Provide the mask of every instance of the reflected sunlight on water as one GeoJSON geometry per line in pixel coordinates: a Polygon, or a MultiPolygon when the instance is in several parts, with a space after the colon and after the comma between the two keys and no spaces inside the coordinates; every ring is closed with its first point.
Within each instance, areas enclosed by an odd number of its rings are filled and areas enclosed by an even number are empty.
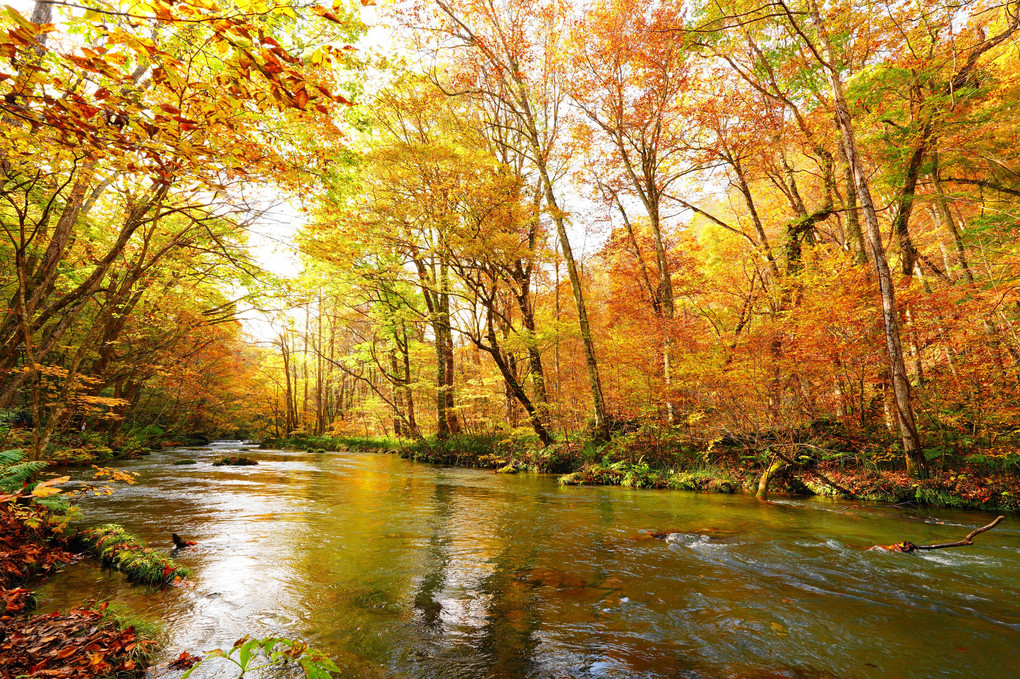
{"type": "Polygon", "coordinates": [[[43,611],[104,598],[166,622],[166,657],[227,646],[243,634],[299,636],[332,654],[349,677],[838,677],[1015,676],[1020,663],[1020,536],[1011,519],[968,549],[909,555],[864,551],[866,545],[957,539],[961,527],[987,523],[985,514],[933,511],[946,525],[931,523],[917,510],[788,499],[763,504],[749,497],[611,488],[559,487],[553,477],[432,467],[378,454],[336,454],[251,450],[258,467],[211,467],[212,458],[244,446],[221,442],[203,450],[172,450],[121,466],[141,473],[138,485],[118,489],[114,497],[86,503],[87,523],[118,522],[156,547],[169,547],[171,530],[199,543],[177,557],[195,570],[191,586],[160,593],[127,585],[120,576],[84,563],[70,567],[38,590],[43,611]],[[198,465],[172,466],[181,457],[195,457],[198,465]],[[646,531],[664,531],[666,540],[651,539],[646,531]]]}

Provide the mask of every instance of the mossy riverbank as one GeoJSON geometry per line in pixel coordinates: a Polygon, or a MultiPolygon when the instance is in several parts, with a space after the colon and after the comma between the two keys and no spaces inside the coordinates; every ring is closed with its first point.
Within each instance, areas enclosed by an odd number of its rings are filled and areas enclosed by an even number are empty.
{"type": "Polygon", "coordinates": [[[757,494],[764,469],[774,468],[768,484],[770,493],[795,496],[816,495],[844,499],[992,511],[1020,511],[1020,455],[983,451],[948,460],[945,455],[929,454],[931,469],[928,479],[915,479],[894,466],[900,456],[879,445],[830,435],[827,448],[812,444],[789,444],[798,451],[797,457],[775,453],[768,445],[752,446],[737,440],[715,441],[701,448],[692,440],[652,441],[639,435],[622,435],[599,447],[585,441],[560,441],[543,449],[525,437],[494,435],[457,436],[443,442],[432,439],[417,441],[387,437],[328,437],[299,436],[264,441],[261,447],[316,451],[392,452],[419,462],[492,470],[499,473],[532,472],[558,474],[562,485],[611,485],[638,488],[757,494]],[[841,452],[839,446],[852,448],[852,452],[841,452]]]}
{"type": "Polygon", "coordinates": [[[35,599],[33,587],[60,567],[80,558],[73,540],[54,532],[54,526],[65,525],[47,508],[34,505],[20,505],[14,502],[0,502],[0,677],[39,676],[70,677],[80,679],[141,677],[153,658],[158,632],[152,624],[93,603],[63,611],[34,615],[35,599]]]}
{"type": "Polygon", "coordinates": [[[76,539],[86,552],[97,557],[106,565],[123,572],[130,581],[140,584],[157,586],[174,583],[190,575],[190,570],[177,564],[163,552],[145,545],[136,537],[117,524],[105,524],[81,532],[76,539]]]}

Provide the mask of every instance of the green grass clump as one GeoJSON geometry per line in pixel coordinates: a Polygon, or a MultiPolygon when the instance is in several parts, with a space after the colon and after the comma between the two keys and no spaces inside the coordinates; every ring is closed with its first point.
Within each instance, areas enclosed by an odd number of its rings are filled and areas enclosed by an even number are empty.
{"type": "Polygon", "coordinates": [[[940,507],[965,508],[971,504],[965,499],[942,489],[919,487],[915,489],[914,501],[921,505],[940,507]]]}
{"type": "MultiPolygon", "coordinates": [[[[146,668],[152,665],[162,645],[161,641],[164,637],[164,628],[161,622],[141,616],[133,611],[124,607],[108,604],[98,606],[98,610],[102,613],[102,623],[111,625],[119,631],[133,631],[136,639],[135,647],[130,651],[129,658],[134,661],[136,668],[146,668]]],[[[116,672],[112,677],[137,678],[137,672],[116,672]]]]}
{"type": "Polygon", "coordinates": [[[264,449],[301,450],[318,453],[333,451],[379,452],[395,452],[400,450],[404,444],[401,440],[385,437],[341,436],[309,436],[304,433],[296,432],[289,437],[268,439],[261,442],[259,448],[264,449]]]}
{"type": "Polygon", "coordinates": [[[375,452],[391,452],[399,450],[403,442],[387,437],[332,436],[311,437],[304,441],[304,449],[309,450],[342,451],[375,452]]]}
{"type": "Polygon", "coordinates": [[[675,471],[655,468],[642,461],[635,462],[621,461],[611,462],[604,460],[601,462],[585,464],[580,470],[560,477],[559,483],[563,485],[615,485],[636,488],[662,488],[729,493],[735,492],[740,486],[723,469],[699,468],[682,471],[675,471]]]}
{"type": "Polygon", "coordinates": [[[611,464],[606,465],[599,463],[590,463],[585,465],[579,470],[560,477],[558,482],[563,485],[621,485],[625,472],[620,468],[611,464]]]}
{"type": "Polygon", "coordinates": [[[604,461],[597,463],[589,463],[576,472],[560,477],[559,482],[564,485],[616,485],[635,488],[669,488],[669,475],[666,471],[652,468],[642,461],[638,462],[619,461],[613,462],[604,461]]]}
{"type": "Polygon", "coordinates": [[[190,458],[178,459],[171,464],[176,465],[184,465],[197,464],[196,460],[190,458]]]}
{"type": "Polygon", "coordinates": [[[673,474],[670,479],[668,487],[679,490],[720,492],[725,493],[734,493],[740,487],[739,483],[728,477],[722,470],[702,469],[695,469],[673,474]]]}
{"type": "Polygon", "coordinates": [[[81,532],[79,536],[87,550],[101,559],[103,563],[123,572],[129,580],[140,584],[155,585],[169,584],[178,578],[184,579],[190,574],[190,570],[177,564],[167,556],[147,547],[136,537],[117,524],[105,524],[81,532]]]}

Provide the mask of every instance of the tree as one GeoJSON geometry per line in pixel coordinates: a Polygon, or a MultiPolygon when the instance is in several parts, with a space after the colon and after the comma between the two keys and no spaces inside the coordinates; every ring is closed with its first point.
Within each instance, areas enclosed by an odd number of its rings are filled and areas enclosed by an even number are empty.
{"type": "Polygon", "coordinates": [[[536,12],[530,3],[514,0],[502,3],[470,1],[460,3],[437,1],[440,32],[464,53],[448,82],[442,82],[444,90],[453,93],[476,95],[492,99],[492,105],[507,114],[503,120],[512,124],[524,145],[523,150],[539,176],[547,210],[554,223],[566,266],[577,313],[594,411],[594,429],[597,441],[609,439],[609,426],[594,343],[580,275],[567,231],[567,216],[557,194],[558,167],[555,155],[561,144],[561,108],[564,102],[563,73],[558,57],[559,44],[556,36],[564,19],[561,10],[546,5],[536,12]]]}

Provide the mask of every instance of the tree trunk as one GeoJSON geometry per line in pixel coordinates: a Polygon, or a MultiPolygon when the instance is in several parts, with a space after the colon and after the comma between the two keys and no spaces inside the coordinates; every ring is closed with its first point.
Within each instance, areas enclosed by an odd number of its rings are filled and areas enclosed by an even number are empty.
{"type": "Polygon", "coordinates": [[[544,425],[539,413],[520,384],[511,367],[503,357],[498,340],[494,324],[493,313],[490,307],[487,313],[487,330],[489,345],[478,343],[479,347],[491,355],[504,379],[506,387],[527,413],[530,424],[544,447],[552,444],[552,439],[544,425]]]}
{"type": "Polygon", "coordinates": [[[844,162],[844,180],[846,187],[845,205],[848,236],[855,260],[859,264],[863,265],[867,260],[864,236],[861,228],[853,170],[846,158],[844,150],[840,144],[840,155],[844,162]]]}
{"type": "Polygon", "coordinates": [[[444,401],[444,410],[447,421],[447,425],[450,435],[456,435],[461,433],[461,426],[455,410],[454,385],[454,376],[455,364],[454,359],[452,326],[450,308],[450,296],[449,267],[445,260],[440,267],[440,292],[438,304],[440,324],[443,330],[441,360],[445,362],[444,379],[442,394],[444,401]]]}
{"type": "Polygon", "coordinates": [[[819,31],[825,61],[824,65],[828,75],[838,122],[842,134],[845,154],[853,172],[858,199],[864,216],[866,230],[869,237],[872,259],[876,270],[881,298],[887,351],[891,371],[896,411],[908,472],[919,477],[927,477],[928,471],[915,421],[911,398],[911,391],[905,368],[893,282],[883,246],[879,222],[864,169],[857,150],[855,134],[840,75],[834,64],[834,57],[826,30],[817,8],[816,0],[810,0],[811,17],[819,31]]]}

